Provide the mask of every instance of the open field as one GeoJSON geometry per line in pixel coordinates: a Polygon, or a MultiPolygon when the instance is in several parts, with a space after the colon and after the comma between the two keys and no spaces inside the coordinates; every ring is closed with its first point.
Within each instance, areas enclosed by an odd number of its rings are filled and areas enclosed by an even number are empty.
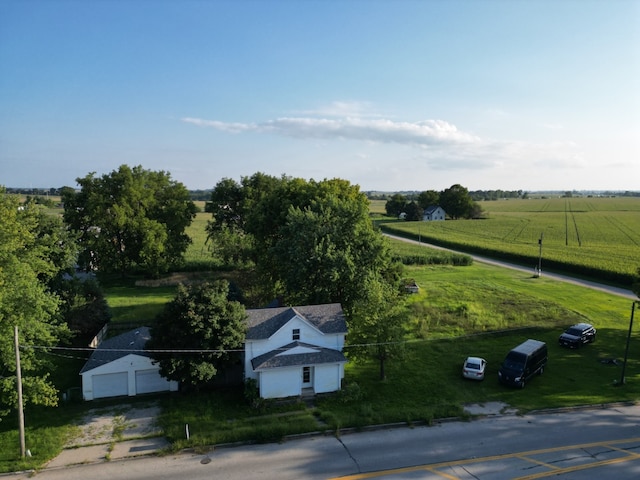
{"type": "Polygon", "coordinates": [[[379,224],[384,230],[445,246],[470,252],[510,259],[534,268],[538,263],[540,252],[539,241],[542,237],[542,267],[589,276],[602,280],[628,285],[640,264],[640,198],[582,198],[516,199],[480,203],[488,217],[482,220],[460,220],[441,222],[405,222],[394,220],[379,224]]]}

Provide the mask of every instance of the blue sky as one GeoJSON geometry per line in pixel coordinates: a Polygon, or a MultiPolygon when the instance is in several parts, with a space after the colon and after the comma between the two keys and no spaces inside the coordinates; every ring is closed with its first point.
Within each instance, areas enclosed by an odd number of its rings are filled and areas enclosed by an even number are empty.
{"type": "Polygon", "coordinates": [[[0,184],[9,187],[47,187],[76,186],[75,179],[94,172],[101,176],[124,164],[165,171],[191,189],[210,189],[223,178],[237,179],[258,172],[311,179],[344,178],[366,190],[441,190],[458,183],[470,189],[541,190],[640,190],[640,0],[511,1],[465,0],[301,0],[175,1],[147,0],[1,0],[0,5],[0,184]]]}

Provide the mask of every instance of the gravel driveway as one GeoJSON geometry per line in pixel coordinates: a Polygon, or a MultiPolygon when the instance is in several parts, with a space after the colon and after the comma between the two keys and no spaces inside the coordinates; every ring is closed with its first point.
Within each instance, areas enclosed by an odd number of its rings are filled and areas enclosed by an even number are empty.
{"type": "Polygon", "coordinates": [[[162,435],[162,431],[156,424],[156,418],[159,413],[160,409],[157,403],[153,402],[148,404],[135,406],[126,404],[108,407],[98,407],[89,411],[80,423],[78,435],[67,442],[64,448],[75,448],[83,446],[117,442],[130,439],[157,436],[162,435]]]}

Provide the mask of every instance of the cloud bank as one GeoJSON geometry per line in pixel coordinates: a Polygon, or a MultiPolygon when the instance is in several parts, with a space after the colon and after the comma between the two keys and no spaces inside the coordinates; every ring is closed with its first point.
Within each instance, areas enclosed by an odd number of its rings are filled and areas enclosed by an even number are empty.
{"type": "MultiPolygon", "coordinates": [[[[181,122],[232,134],[252,133],[274,135],[288,138],[329,141],[334,140],[349,140],[362,143],[350,149],[341,149],[332,166],[332,171],[347,171],[354,177],[362,175],[362,170],[373,171],[383,166],[389,175],[389,159],[411,166],[412,175],[428,178],[438,175],[452,175],[456,178],[465,174],[474,179],[479,172],[490,175],[492,180],[505,177],[505,182],[542,175],[547,179],[550,172],[585,170],[587,163],[579,147],[573,142],[534,143],[516,140],[487,139],[459,129],[453,124],[444,120],[428,120],[417,122],[396,121],[375,115],[368,104],[349,102],[335,102],[327,107],[257,123],[236,123],[189,117],[182,118],[181,122]],[[410,149],[394,149],[398,146],[410,149]]],[[[323,167],[328,167],[326,157],[323,161],[323,167]]]]}
{"type": "Polygon", "coordinates": [[[338,118],[284,117],[260,123],[232,123],[197,118],[185,117],[181,121],[194,125],[213,128],[220,131],[237,134],[250,132],[280,135],[294,138],[327,139],[340,139],[402,144],[426,147],[448,145],[465,145],[480,144],[480,139],[473,135],[460,131],[454,124],[441,120],[428,120],[420,122],[396,122],[391,120],[352,117],[338,118]]]}

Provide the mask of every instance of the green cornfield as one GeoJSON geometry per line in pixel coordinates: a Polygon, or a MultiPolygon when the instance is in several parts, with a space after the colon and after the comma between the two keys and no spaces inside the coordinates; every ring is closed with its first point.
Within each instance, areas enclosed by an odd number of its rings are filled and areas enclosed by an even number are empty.
{"type": "Polygon", "coordinates": [[[577,197],[563,198],[520,199],[480,202],[486,218],[478,220],[460,220],[440,222],[405,222],[395,220],[379,224],[384,231],[414,238],[447,247],[507,259],[531,266],[532,270],[540,263],[543,269],[561,270],[622,284],[629,284],[640,267],[640,197],[577,197]]]}

